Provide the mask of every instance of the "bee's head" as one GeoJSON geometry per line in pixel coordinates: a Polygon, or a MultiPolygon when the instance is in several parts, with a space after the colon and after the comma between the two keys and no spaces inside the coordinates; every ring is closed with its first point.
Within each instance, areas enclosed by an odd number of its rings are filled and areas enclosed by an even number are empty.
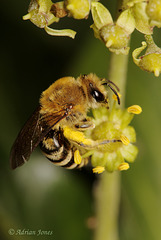
{"type": "Polygon", "coordinates": [[[85,88],[89,103],[89,107],[94,108],[96,108],[100,106],[104,106],[108,108],[108,97],[107,92],[104,85],[106,85],[110,87],[110,88],[114,93],[117,96],[118,104],[120,104],[120,99],[117,93],[113,88],[111,85],[113,85],[115,86],[117,90],[119,90],[116,85],[112,82],[107,80],[98,78],[96,75],[91,73],[92,74],[86,75],[84,75],[79,78],[82,82],[82,86],[86,87],[85,88]]]}

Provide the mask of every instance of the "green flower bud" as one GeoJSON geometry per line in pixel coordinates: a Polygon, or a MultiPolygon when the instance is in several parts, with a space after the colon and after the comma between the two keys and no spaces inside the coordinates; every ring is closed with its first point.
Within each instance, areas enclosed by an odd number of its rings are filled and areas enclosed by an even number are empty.
{"type": "Polygon", "coordinates": [[[88,17],[90,9],[90,0],[65,0],[65,4],[66,8],[69,13],[69,16],[71,16],[76,19],[83,19],[88,17]]]}
{"type": "Polygon", "coordinates": [[[154,26],[161,27],[161,0],[149,0],[146,7],[146,12],[149,17],[151,21],[151,25],[154,26]]]}
{"type": "Polygon", "coordinates": [[[134,61],[136,65],[140,67],[141,69],[149,72],[153,72],[156,77],[158,77],[161,71],[161,50],[153,41],[152,37],[150,35],[146,35],[148,36],[145,36],[147,43],[146,42],[142,42],[142,47],[135,49],[132,54],[133,58],[134,61]],[[147,49],[144,55],[138,58],[137,59],[138,55],[147,47],[147,49]]]}

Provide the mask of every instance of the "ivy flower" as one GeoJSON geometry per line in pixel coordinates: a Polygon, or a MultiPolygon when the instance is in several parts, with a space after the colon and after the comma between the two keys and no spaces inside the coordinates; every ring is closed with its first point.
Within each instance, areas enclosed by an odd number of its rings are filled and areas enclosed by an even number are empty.
{"type": "Polygon", "coordinates": [[[28,11],[29,13],[24,16],[23,15],[23,20],[29,20],[38,27],[40,28],[44,28],[46,32],[50,35],[55,36],[67,36],[73,38],[75,37],[76,32],[70,29],[66,29],[60,30],[53,29],[49,27],[48,26],[55,22],[59,22],[59,18],[54,15],[54,11],[52,10],[53,6],[53,2],[50,0],[31,0],[28,11]]]}
{"type": "Polygon", "coordinates": [[[90,152],[90,151],[85,154],[85,157],[91,154],[91,161],[93,168],[93,173],[100,173],[104,171],[112,172],[116,170],[122,171],[123,170],[127,170],[129,167],[129,163],[133,163],[138,153],[137,147],[132,144],[136,142],[136,135],[135,131],[133,127],[129,125],[135,114],[140,114],[142,110],[140,106],[134,105],[125,110],[117,109],[115,107],[115,102],[111,111],[105,108],[93,109],[93,114],[94,118],[95,128],[87,132],[87,136],[95,140],[108,139],[110,140],[119,139],[122,141],[120,142],[112,142],[112,141],[108,144],[99,146],[96,150],[90,152]]]}
{"type": "Polygon", "coordinates": [[[146,11],[146,12],[149,17],[151,21],[150,24],[153,26],[161,27],[161,0],[150,0],[147,2],[146,11]]]}
{"type": "Polygon", "coordinates": [[[132,54],[133,58],[135,64],[141,68],[143,70],[154,73],[154,74],[157,78],[161,72],[161,49],[155,44],[151,35],[146,35],[145,37],[146,41],[142,42],[142,47],[140,47],[134,50],[132,54]],[[137,58],[138,56],[147,46],[147,49],[144,55],[137,58]]]}
{"type": "Polygon", "coordinates": [[[94,23],[91,27],[94,31],[95,37],[101,39],[109,50],[118,54],[122,53],[123,54],[128,54],[129,49],[128,45],[129,37],[130,39],[130,34],[134,31],[135,27],[134,17],[132,16],[131,12],[132,11],[128,9],[121,13],[119,17],[115,23],[114,23],[110,13],[101,3],[97,2],[92,2],[91,7],[92,15],[94,22],[94,23]]]}
{"type": "Polygon", "coordinates": [[[135,22],[135,28],[139,31],[144,34],[152,34],[153,30],[153,29],[150,24],[150,20],[148,15],[147,14],[147,7],[148,1],[140,0],[124,0],[123,2],[122,9],[130,9],[135,22]]]}

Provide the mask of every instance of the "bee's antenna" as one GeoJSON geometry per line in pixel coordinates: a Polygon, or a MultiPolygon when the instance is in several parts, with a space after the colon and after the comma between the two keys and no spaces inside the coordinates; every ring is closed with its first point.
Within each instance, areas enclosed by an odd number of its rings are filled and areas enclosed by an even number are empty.
{"type": "Polygon", "coordinates": [[[120,98],[117,92],[118,91],[120,91],[118,87],[115,83],[111,81],[106,79],[101,79],[105,82],[102,83],[102,85],[108,85],[106,86],[111,87],[109,88],[113,91],[117,98],[118,103],[120,106],[120,98]],[[112,84],[117,90],[117,91],[111,86],[112,84]]]}

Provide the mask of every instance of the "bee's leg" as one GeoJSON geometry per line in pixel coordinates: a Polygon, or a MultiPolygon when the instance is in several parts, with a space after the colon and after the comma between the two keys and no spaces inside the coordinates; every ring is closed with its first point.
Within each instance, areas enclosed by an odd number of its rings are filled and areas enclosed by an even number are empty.
{"type": "Polygon", "coordinates": [[[94,123],[88,119],[85,118],[85,119],[77,124],[75,124],[75,128],[78,130],[82,130],[81,131],[93,128],[95,127],[94,123]]]}
{"type": "Polygon", "coordinates": [[[65,137],[70,141],[82,147],[89,149],[93,149],[99,147],[101,145],[103,145],[116,142],[123,142],[120,139],[116,140],[118,139],[108,140],[101,140],[93,141],[95,140],[85,138],[85,136],[82,132],[76,131],[72,129],[71,128],[66,126],[66,127],[63,128],[63,132],[65,137]]]}

